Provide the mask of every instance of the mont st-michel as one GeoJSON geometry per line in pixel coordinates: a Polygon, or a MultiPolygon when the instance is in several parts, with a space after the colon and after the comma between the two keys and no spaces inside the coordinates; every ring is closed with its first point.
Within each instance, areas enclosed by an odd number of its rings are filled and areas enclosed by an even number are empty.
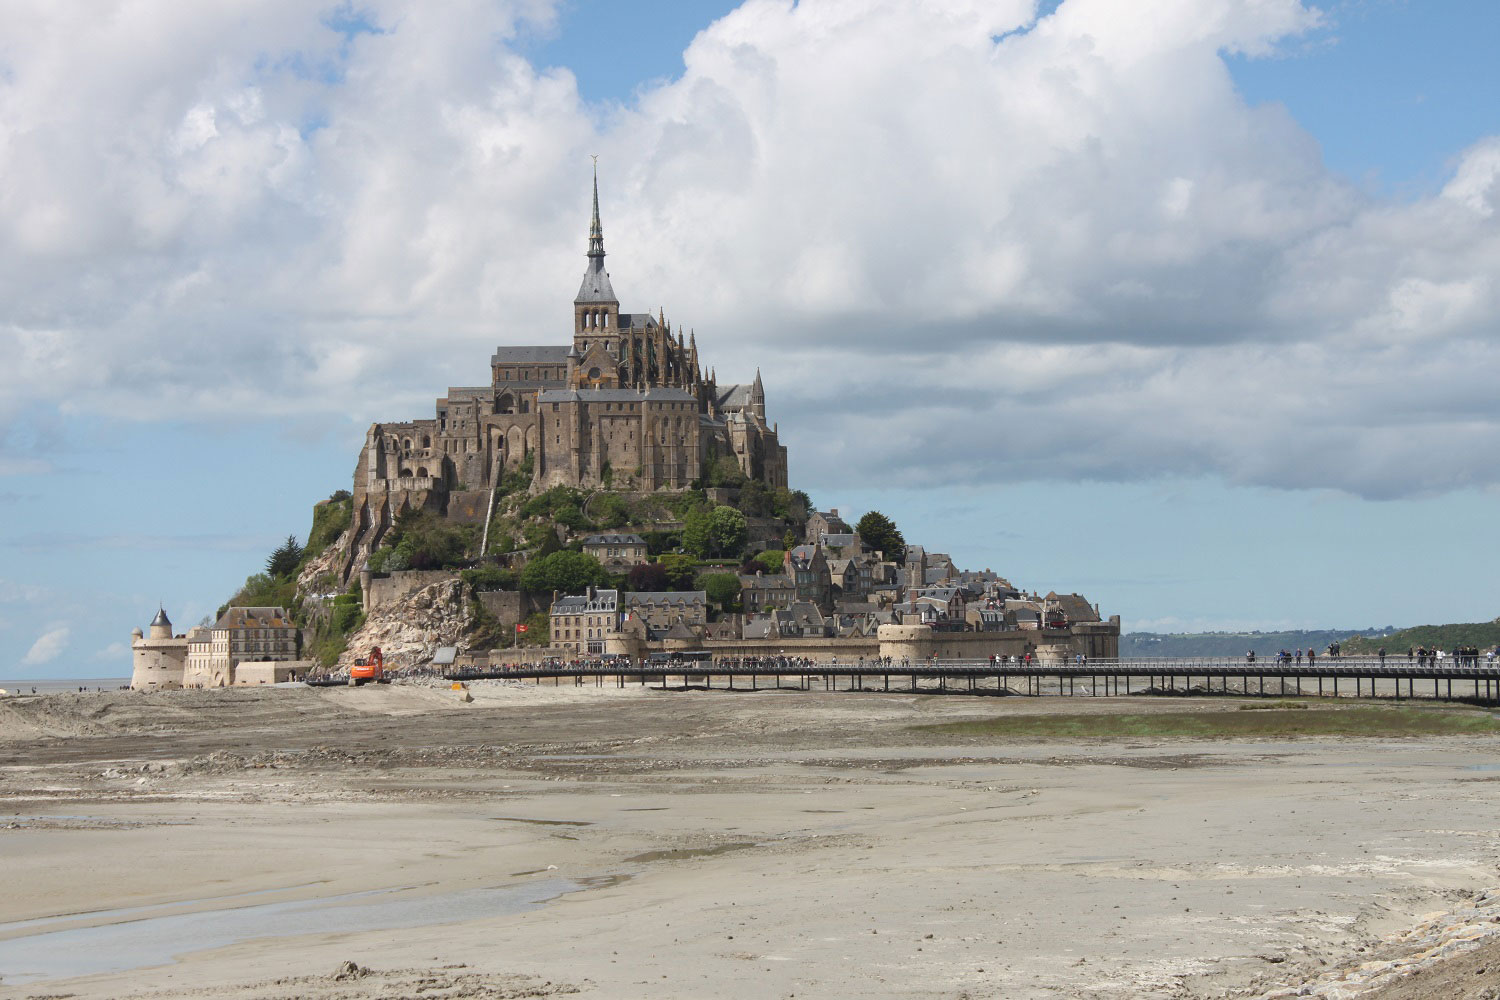
{"type": "Polygon", "coordinates": [[[318,506],[306,546],[293,538],[208,622],[177,634],[165,608],[132,636],[135,689],[257,685],[342,671],[379,649],[383,668],[485,669],[494,666],[692,651],[715,658],[861,662],[998,658],[1059,662],[1116,657],[1121,624],[1077,593],[1025,592],[996,570],[962,568],[962,555],[928,551],[876,510],[857,518],[815,508],[805,493],[789,488],[788,457],[759,370],[749,381],[722,381],[698,338],[664,313],[623,311],[608,270],[596,173],[584,271],[561,343],[495,348],[484,385],[447,388],[430,417],[374,422],[366,433],[350,486],[318,506]]]}

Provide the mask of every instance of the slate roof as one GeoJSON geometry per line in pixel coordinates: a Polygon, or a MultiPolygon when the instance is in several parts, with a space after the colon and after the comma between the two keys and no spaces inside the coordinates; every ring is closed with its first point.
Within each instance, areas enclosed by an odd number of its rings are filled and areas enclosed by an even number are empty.
{"type": "Polygon", "coordinates": [[[622,389],[545,389],[538,393],[538,403],[557,402],[635,402],[644,400],[650,402],[692,402],[697,399],[694,395],[682,389],[662,387],[655,387],[644,390],[622,389]]]}
{"type": "Polygon", "coordinates": [[[834,547],[845,548],[854,547],[857,542],[857,535],[853,533],[841,533],[830,532],[824,533],[820,541],[824,547],[834,547]]]}
{"type": "Polygon", "coordinates": [[[695,632],[684,623],[679,621],[666,631],[662,638],[674,640],[680,640],[684,639],[691,640],[698,638],[698,634],[695,632]]]}
{"type": "Polygon", "coordinates": [[[733,410],[748,408],[751,404],[751,394],[752,386],[739,384],[723,385],[717,387],[716,401],[720,409],[733,410]]]}
{"type": "Polygon", "coordinates": [[[608,273],[603,266],[603,256],[591,258],[574,303],[604,303],[619,304],[612,287],[608,273]]]}
{"type": "Polygon", "coordinates": [[[656,318],[648,313],[635,314],[625,313],[620,313],[618,317],[618,327],[622,330],[643,330],[657,326],[656,318]]]}
{"type": "Polygon", "coordinates": [[[490,362],[496,364],[550,364],[565,365],[571,345],[563,346],[543,345],[545,346],[498,346],[490,362]]]}
{"type": "Polygon", "coordinates": [[[586,546],[593,545],[645,545],[644,539],[635,534],[606,533],[591,535],[583,539],[582,544],[586,546]]]}
{"type": "Polygon", "coordinates": [[[638,606],[694,605],[707,603],[705,591],[668,591],[666,592],[631,592],[623,595],[624,603],[627,607],[638,606]]]}
{"type": "Polygon", "coordinates": [[[285,609],[280,607],[232,607],[225,610],[213,627],[218,629],[260,628],[289,628],[293,626],[287,617],[285,609]]]}
{"type": "Polygon", "coordinates": [[[163,608],[159,607],[158,615],[149,623],[153,627],[157,627],[162,626],[171,629],[171,623],[169,619],[166,615],[163,608]]]}
{"type": "Polygon", "coordinates": [[[739,579],[742,589],[767,590],[790,590],[795,587],[790,577],[785,574],[773,574],[739,575],[739,579]]]}
{"type": "Polygon", "coordinates": [[[619,602],[619,591],[611,589],[595,590],[592,600],[588,595],[572,595],[559,598],[552,606],[551,614],[580,614],[594,611],[611,612],[617,609],[619,602]]]}
{"type": "Polygon", "coordinates": [[[1069,622],[1090,622],[1100,620],[1091,603],[1084,597],[1075,593],[1071,594],[1061,595],[1052,592],[1047,595],[1047,601],[1059,607],[1066,616],[1069,622]]]}

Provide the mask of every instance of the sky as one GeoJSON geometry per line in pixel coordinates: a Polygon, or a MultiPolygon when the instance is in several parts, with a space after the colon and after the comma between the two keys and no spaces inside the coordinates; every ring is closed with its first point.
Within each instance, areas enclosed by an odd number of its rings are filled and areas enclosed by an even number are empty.
{"type": "Polygon", "coordinates": [[[496,344],[566,343],[586,243],[591,155],[597,153],[608,266],[624,309],[657,311],[691,331],[722,382],[750,379],[759,366],[797,485],[824,508],[888,513],[911,540],[1034,590],[1080,591],[1132,631],[1374,626],[1494,619],[1500,487],[1500,73],[1488,48],[1500,32],[1500,6],[1479,2],[1236,0],[759,0],[629,5],[581,0],[457,0],[448,4],[16,0],[0,9],[0,678],[128,675],[130,631],[164,606],[181,630],[213,612],[289,533],[306,536],[312,503],[347,486],[368,423],[425,416],[446,386],[483,383],[496,344]]]}

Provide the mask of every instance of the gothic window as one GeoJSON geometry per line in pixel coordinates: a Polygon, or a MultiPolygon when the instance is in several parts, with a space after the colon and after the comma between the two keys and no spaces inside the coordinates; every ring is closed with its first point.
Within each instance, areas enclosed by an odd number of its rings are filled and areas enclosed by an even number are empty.
{"type": "Polygon", "coordinates": [[[430,436],[424,435],[422,439],[422,447],[425,449],[431,447],[431,440],[430,436]]]}

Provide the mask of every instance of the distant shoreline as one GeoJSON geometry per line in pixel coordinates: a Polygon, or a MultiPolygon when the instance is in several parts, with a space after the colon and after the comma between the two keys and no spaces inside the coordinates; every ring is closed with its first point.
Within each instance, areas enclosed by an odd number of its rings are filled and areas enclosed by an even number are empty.
{"type": "Polygon", "coordinates": [[[90,691],[102,688],[107,691],[129,686],[131,678],[127,676],[122,677],[88,678],[0,678],[0,688],[11,694],[31,694],[34,687],[36,694],[75,691],[85,687],[90,691]]]}

